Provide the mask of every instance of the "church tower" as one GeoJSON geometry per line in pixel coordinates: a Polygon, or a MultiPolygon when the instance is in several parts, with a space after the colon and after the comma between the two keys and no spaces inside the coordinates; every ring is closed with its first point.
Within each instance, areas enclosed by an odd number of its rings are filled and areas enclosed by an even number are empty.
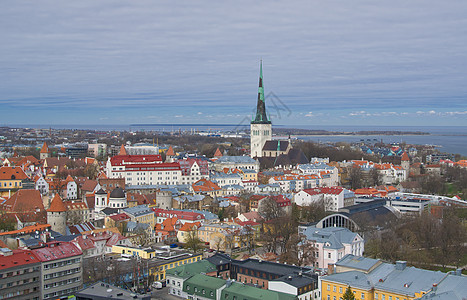
{"type": "Polygon", "coordinates": [[[272,140],[272,124],[268,117],[266,113],[266,107],[265,102],[263,82],[262,65],[262,60],[260,66],[260,73],[258,93],[257,107],[256,114],[254,118],[251,122],[250,129],[250,143],[251,153],[250,155],[252,158],[257,157],[262,157],[262,150],[264,145],[267,141],[272,140]]]}

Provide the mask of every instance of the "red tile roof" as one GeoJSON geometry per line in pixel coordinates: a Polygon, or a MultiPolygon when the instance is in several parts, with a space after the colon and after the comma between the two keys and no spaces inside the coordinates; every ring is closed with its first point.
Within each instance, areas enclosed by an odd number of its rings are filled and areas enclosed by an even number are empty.
{"type": "Polygon", "coordinates": [[[44,262],[56,260],[75,256],[83,254],[82,252],[77,246],[70,242],[48,242],[45,247],[32,250],[33,253],[38,257],[40,261],[44,262]]]}
{"type": "Polygon", "coordinates": [[[41,263],[38,257],[30,250],[21,250],[17,249],[19,250],[14,250],[12,251],[12,255],[4,256],[0,255],[0,270],[3,270],[8,269],[14,267],[25,265],[37,263],[41,263]]]}
{"type": "Polygon", "coordinates": [[[309,189],[304,189],[303,191],[311,195],[328,194],[338,195],[342,193],[344,189],[343,187],[337,187],[321,187],[309,189]]]}
{"type": "Polygon", "coordinates": [[[20,189],[15,193],[7,200],[1,206],[5,211],[10,212],[17,212],[21,213],[30,212],[43,211],[44,208],[40,192],[38,190],[28,189],[20,189]]]}

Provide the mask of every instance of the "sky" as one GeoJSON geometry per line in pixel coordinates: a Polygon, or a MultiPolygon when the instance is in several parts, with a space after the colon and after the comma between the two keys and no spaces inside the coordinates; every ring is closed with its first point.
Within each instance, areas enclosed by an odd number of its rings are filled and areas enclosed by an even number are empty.
{"type": "Polygon", "coordinates": [[[0,6],[0,125],[89,124],[248,124],[256,105],[260,59],[262,59],[267,109],[274,125],[441,126],[467,126],[467,1],[459,0],[327,1],[175,1],[123,0],[37,1],[3,0],[0,6]]]}

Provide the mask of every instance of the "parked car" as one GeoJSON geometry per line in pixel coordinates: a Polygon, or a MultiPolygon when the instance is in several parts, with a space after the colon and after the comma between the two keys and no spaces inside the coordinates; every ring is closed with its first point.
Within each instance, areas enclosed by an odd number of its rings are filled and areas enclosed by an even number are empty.
{"type": "Polygon", "coordinates": [[[161,282],[155,281],[154,283],[153,281],[152,287],[156,289],[161,289],[163,288],[163,284],[161,282]]]}

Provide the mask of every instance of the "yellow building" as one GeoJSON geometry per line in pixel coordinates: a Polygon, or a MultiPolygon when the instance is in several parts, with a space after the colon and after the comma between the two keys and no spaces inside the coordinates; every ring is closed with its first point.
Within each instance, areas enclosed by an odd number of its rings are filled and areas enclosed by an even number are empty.
{"type": "Polygon", "coordinates": [[[141,205],[133,207],[124,209],[123,212],[129,216],[131,221],[138,223],[150,224],[149,225],[153,230],[156,224],[156,220],[154,211],[146,205],[141,205]]]}
{"type": "Polygon", "coordinates": [[[406,262],[399,261],[394,264],[385,263],[380,260],[361,257],[348,254],[336,263],[332,274],[321,277],[321,292],[323,300],[335,300],[342,299],[343,295],[349,286],[354,293],[355,299],[364,300],[411,300],[416,299],[431,291],[434,284],[437,285],[446,277],[445,273],[426,270],[406,266],[406,262]]]}
{"type": "Polygon", "coordinates": [[[121,246],[113,245],[112,248],[112,253],[122,254],[125,255],[139,257],[143,259],[150,259],[155,257],[156,252],[154,249],[150,248],[133,247],[125,246],[121,246]]]}
{"type": "Polygon", "coordinates": [[[148,265],[150,278],[154,281],[161,281],[165,280],[166,276],[166,271],[182,265],[191,263],[202,260],[202,253],[194,254],[187,252],[177,252],[169,251],[160,254],[156,254],[156,258],[145,261],[148,265]]]}
{"type": "Polygon", "coordinates": [[[8,197],[15,192],[20,189],[22,189],[22,184],[24,180],[28,179],[28,177],[23,170],[19,167],[0,167],[0,196],[8,197]]]}

